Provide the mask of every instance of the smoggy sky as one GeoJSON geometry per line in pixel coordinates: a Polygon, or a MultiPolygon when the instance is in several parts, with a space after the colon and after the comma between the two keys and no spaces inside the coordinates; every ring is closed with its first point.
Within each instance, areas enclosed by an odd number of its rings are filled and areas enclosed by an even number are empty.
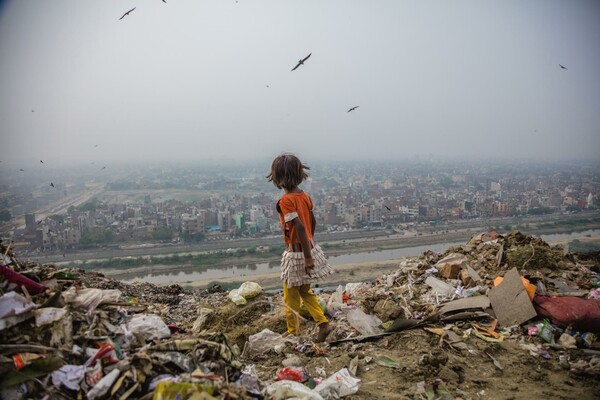
{"type": "Polygon", "coordinates": [[[305,159],[408,159],[422,155],[461,160],[473,158],[600,159],[600,1],[455,1],[165,0],[44,1],[12,0],[0,5],[0,128],[3,165],[49,163],[187,160],[269,160],[282,151],[295,152],[305,159]],[[292,73],[297,60],[311,53],[312,57],[292,73]],[[119,21],[122,14],[135,6],[135,10],[119,21]]]}

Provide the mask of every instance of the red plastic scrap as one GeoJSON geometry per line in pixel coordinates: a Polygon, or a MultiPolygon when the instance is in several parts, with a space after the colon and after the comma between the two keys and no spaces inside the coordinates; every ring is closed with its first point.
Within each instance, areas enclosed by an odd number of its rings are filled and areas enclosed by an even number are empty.
{"type": "Polygon", "coordinates": [[[104,375],[103,374],[102,367],[100,362],[97,362],[94,364],[86,367],[85,380],[86,384],[90,387],[96,386],[96,383],[100,381],[104,375]]]}
{"type": "Polygon", "coordinates": [[[24,286],[28,293],[33,295],[41,293],[48,289],[46,286],[42,285],[19,273],[3,265],[0,265],[0,275],[4,276],[4,279],[10,283],[17,285],[16,291],[22,292],[21,286],[24,286]]]}
{"type": "Polygon", "coordinates": [[[187,332],[183,329],[179,327],[174,324],[167,324],[167,326],[172,334],[179,333],[185,333],[187,332]]]}
{"type": "Polygon", "coordinates": [[[88,366],[93,364],[97,360],[102,360],[107,358],[113,363],[119,362],[116,358],[112,356],[115,349],[113,345],[109,343],[105,343],[100,347],[96,353],[86,364],[88,366]]]}
{"type": "Polygon", "coordinates": [[[308,380],[309,376],[308,372],[303,368],[286,367],[280,370],[275,380],[279,381],[282,380],[289,380],[299,382],[304,382],[308,380]]]}

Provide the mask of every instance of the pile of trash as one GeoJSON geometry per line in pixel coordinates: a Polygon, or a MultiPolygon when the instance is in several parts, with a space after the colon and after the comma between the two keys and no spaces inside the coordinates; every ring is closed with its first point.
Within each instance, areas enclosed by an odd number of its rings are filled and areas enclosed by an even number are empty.
{"type": "Polygon", "coordinates": [[[281,294],[264,292],[256,282],[247,282],[229,293],[219,288],[188,290],[176,285],[162,287],[146,283],[124,284],[99,274],[20,261],[7,245],[0,244],[0,399],[250,399],[340,399],[400,398],[430,399],[507,398],[518,389],[535,396],[585,397],[600,390],[600,259],[564,253],[562,247],[553,247],[539,239],[514,232],[507,235],[482,234],[441,254],[431,252],[401,260],[398,269],[371,282],[348,283],[332,291],[318,292],[320,304],[335,328],[326,344],[314,343],[316,327],[305,311],[299,317],[305,332],[300,336],[281,335],[285,330],[285,307],[281,294]]]}
{"type": "MultiPolygon", "coordinates": [[[[73,269],[58,269],[53,266],[21,262],[8,246],[0,245],[2,260],[0,269],[0,398],[7,399],[74,399],[78,398],[97,399],[105,398],[118,399],[140,398],[173,399],[177,397],[211,399],[247,399],[252,379],[245,376],[237,347],[230,344],[223,332],[207,331],[192,331],[193,323],[198,316],[197,298],[208,295],[208,291],[187,292],[177,285],[161,287],[145,283],[128,285],[104,277],[100,274],[73,269]],[[179,322],[191,321],[189,330],[182,328],[179,322]],[[174,309],[177,320],[168,317],[174,309]]],[[[223,294],[219,303],[225,302],[223,294]]]]}

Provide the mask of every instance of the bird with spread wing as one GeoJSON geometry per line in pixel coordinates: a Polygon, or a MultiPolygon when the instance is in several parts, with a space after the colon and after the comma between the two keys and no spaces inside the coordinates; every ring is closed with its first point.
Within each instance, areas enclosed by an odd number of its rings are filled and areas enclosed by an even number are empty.
{"type": "Polygon", "coordinates": [[[310,57],[312,53],[309,53],[304,59],[300,59],[297,64],[291,71],[293,71],[297,69],[300,65],[303,65],[306,60],[310,57]]]}
{"type": "Polygon", "coordinates": [[[121,20],[126,16],[127,16],[134,10],[135,10],[136,7],[133,8],[123,14],[119,19],[120,20],[121,20]]]}

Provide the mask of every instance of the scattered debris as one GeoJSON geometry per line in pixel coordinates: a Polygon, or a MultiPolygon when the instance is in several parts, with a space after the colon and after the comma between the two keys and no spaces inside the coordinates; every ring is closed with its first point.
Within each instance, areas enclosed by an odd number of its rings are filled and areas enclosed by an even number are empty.
{"type": "Polygon", "coordinates": [[[302,319],[304,331],[300,337],[285,334],[284,304],[280,294],[264,293],[258,284],[246,281],[233,296],[218,287],[189,291],[177,285],[159,287],[147,283],[125,284],[96,273],[19,261],[10,248],[0,245],[4,263],[0,270],[0,398],[31,399],[55,398],[120,399],[182,398],[229,399],[332,399],[350,396],[354,399],[387,398],[480,398],[496,392],[499,398],[512,397],[517,386],[505,382],[519,382],[519,388],[535,396],[581,397],[600,390],[600,350],[598,316],[598,260],[580,258],[515,231],[509,235],[483,234],[472,238],[467,245],[452,247],[443,254],[431,252],[401,260],[397,270],[369,282],[348,283],[332,292],[320,291],[318,300],[334,326],[328,345],[311,341],[317,328],[310,320],[302,319]],[[390,392],[396,397],[381,397],[390,392]]]}

